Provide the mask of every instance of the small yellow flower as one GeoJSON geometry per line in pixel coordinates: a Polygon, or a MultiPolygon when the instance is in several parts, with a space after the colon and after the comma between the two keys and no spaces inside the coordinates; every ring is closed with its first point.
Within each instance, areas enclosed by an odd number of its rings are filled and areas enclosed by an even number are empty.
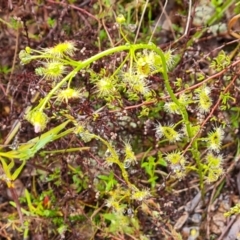
{"type": "Polygon", "coordinates": [[[116,17],[116,22],[121,25],[121,24],[125,23],[126,20],[125,17],[121,14],[116,17]]]}
{"type": "Polygon", "coordinates": [[[45,72],[45,68],[43,67],[37,67],[39,68],[35,68],[35,74],[39,76],[44,76],[45,72]]]}
{"type": "Polygon", "coordinates": [[[60,90],[57,95],[57,100],[61,102],[64,101],[67,103],[68,103],[68,100],[71,99],[76,98],[80,98],[80,91],[75,89],[70,88],[66,88],[68,89],[60,90]]]}
{"type": "MultiPolygon", "coordinates": [[[[164,110],[169,113],[175,114],[179,114],[180,116],[181,112],[179,106],[174,102],[170,101],[172,102],[166,102],[164,105],[164,110]]],[[[179,97],[179,103],[182,105],[187,106],[190,102],[190,98],[185,94],[181,94],[179,97]]]]}
{"type": "Polygon", "coordinates": [[[92,134],[87,130],[81,133],[79,133],[79,135],[81,138],[85,143],[90,142],[93,138],[94,140],[94,135],[92,134]]]}
{"type": "Polygon", "coordinates": [[[166,102],[164,105],[164,110],[169,113],[174,114],[181,114],[179,110],[179,107],[176,103],[172,102],[166,102]]]}
{"type": "Polygon", "coordinates": [[[126,142],[128,143],[125,143],[124,150],[125,154],[124,165],[125,168],[131,167],[130,166],[135,164],[136,162],[136,158],[135,153],[134,153],[130,144],[131,143],[126,142]]]}
{"type": "Polygon", "coordinates": [[[200,89],[197,97],[198,101],[197,100],[198,104],[198,107],[201,113],[205,113],[209,112],[212,105],[212,100],[210,96],[211,90],[209,87],[205,86],[200,89]]]}
{"type": "Polygon", "coordinates": [[[117,200],[112,197],[110,197],[110,198],[106,200],[106,206],[113,209],[113,211],[119,213],[124,213],[125,211],[125,207],[127,207],[123,204],[120,204],[117,200]]]}
{"type": "Polygon", "coordinates": [[[35,73],[43,75],[47,80],[57,80],[61,78],[65,72],[65,67],[62,63],[55,61],[50,61],[52,62],[48,62],[44,63],[44,68],[38,68],[37,72],[35,73]]]}
{"type": "MultiPolygon", "coordinates": [[[[230,217],[231,215],[238,214],[240,213],[240,205],[238,202],[234,207],[230,208],[230,210],[229,211],[224,213],[225,218],[226,217],[230,217]]],[[[239,233],[236,235],[240,237],[240,233],[239,233]]],[[[240,239],[240,238],[235,238],[238,240],[240,239]]]]}
{"type": "Polygon", "coordinates": [[[152,92],[151,91],[149,87],[149,84],[145,77],[146,77],[145,73],[142,72],[142,74],[140,71],[136,70],[136,72],[127,71],[122,73],[122,85],[124,89],[128,89],[133,92],[137,94],[140,94],[144,96],[148,96],[146,95],[152,92]]]}
{"type": "MultiPolygon", "coordinates": [[[[162,64],[162,59],[159,55],[152,51],[146,53],[146,58],[149,65],[150,65],[151,69],[156,70],[159,72],[161,72],[163,71],[162,64]]],[[[174,62],[175,62],[173,57],[172,50],[167,50],[169,51],[163,52],[164,56],[167,67],[167,69],[171,68],[174,64],[174,62]]]]}
{"type": "Polygon", "coordinates": [[[33,53],[32,52],[32,49],[31,48],[27,46],[25,49],[25,51],[29,54],[33,53]]]}
{"type": "Polygon", "coordinates": [[[112,78],[106,77],[101,78],[96,84],[97,90],[98,95],[101,97],[106,97],[111,96],[115,91],[116,93],[116,80],[112,78]]]}
{"type": "Polygon", "coordinates": [[[148,83],[146,79],[139,77],[139,80],[137,84],[136,82],[135,86],[134,84],[132,88],[134,92],[142,94],[143,96],[147,96],[147,93],[148,95],[151,91],[148,85],[148,83]]]}
{"type": "Polygon", "coordinates": [[[175,177],[175,178],[180,179],[184,178],[184,177],[186,174],[185,166],[186,162],[186,160],[185,158],[180,151],[174,151],[176,152],[168,153],[165,158],[170,165],[171,170],[173,173],[175,177]]]}
{"type": "Polygon", "coordinates": [[[171,165],[176,166],[178,165],[182,167],[185,165],[186,160],[182,154],[181,152],[177,151],[170,153],[166,155],[166,159],[171,165]]]}
{"type": "Polygon", "coordinates": [[[222,161],[223,160],[222,155],[218,155],[216,156],[212,153],[211,152],[206,155],[205,160],[207,164],[208,168],[207,171],[206,178],[209,183],[217,181],[218,178],[223,174],[222,161]]]}
{"type": "Polygon", "coordinates": [[[71,56],[73,56],[74,52],[77,50],[75,46],[75,43],[72,41],[67,41],[63,43],[60,43],[54,47],[50,48],[48,48],[44,49],[45,52],[54,56],[55,57],[63,57],[64,55],[65,54],[71,56]]]}
{"type": "Polygon", "coordinates": [[[117,152],[112,145],[109,150],[109,148],[108,148],[105,153],[104,155],[105,159],[107,165],[110,166],[114,163],[117,163],[118,165],[119,161],[119,157],[117,152]]]}
{"type": "Polygon", "coordinates": [[[145,77],[149,76],[151,73],[151,66],[148,61],[148,59],[145,55],[145,57],[142,57],[137,60],[136,66],[136,70],[139,75],[143,75],[145,77]]]}
{"type": "Polygon", "coordinates": [[[192,99],[191,101],[192,96],[188,95],[183,93],[183,95],[182,93],[179,97],[179,100],[180,104],[185,105],[183,106],[188,106],[191,102],[192,104],[192,99]]]}
{"type": "Polygon", "coordinates": [[[173,52],[170,48],[168,51],[164,52],[164,55],[167,66],[168,69],[172,68],[175,62],[173,55],[173,52]]]}
{"type": "Polygon", "coordinates": [[[219,168],[222,164],[223,159],[222,155],[218,155],[216,156],[211,152],[207,154],[205,158],[208,165],[209,166],[211,167],[209,168],[219,168]]]}
{"type": "Polygon", "coordinates": [[[147,189],[140,191],[139,190],[134,192],[131,197],[133,200],[142,201],[150,197],[151,195],[149,190],[147,189]]]}
{"type": "Polygon", "coordinates": [[[220,167],[216,169],[212,169],[208,171],[206,178],[207,182],[210,183],[217,181],[219,177],[223,174],[223,170],[222,167],[220,167]]]}
{"type": "Polygon", "coordinates": [[[180,180],[184,178],[186,176],[186,172],[184,168],[180,168],[182,169],[175,169],[174,172],[174,177],[180,180]]]}
{"type": "Polygon", "coordinates": [[[214,131],[209,133],[208,136],[207,140],[208,144],[208,149],[212,150],[216,152],[219,152],[221,150],[222,140],[223,142],[224,133],[223,129],[220,127],[218,127],[214,129],[214,131]]]}
{"type": "Polygon", "coordinates": [[[81,124],[77,124],[76,122],[75,127],[76,125],[74,132],[76,135],[83,133],[86,131],[85,126],[81,124]]]}
{"type": "Polygon", "coordinates": [[[182,136],[182,134],[181,134],[175,130],[173,125],[163,126],[159,123],[155,130],[156,130],[156,135],[158,139],[159,139],[163,137],[164,137],[170,142],[175,142],[181,140],[182,136]]]}

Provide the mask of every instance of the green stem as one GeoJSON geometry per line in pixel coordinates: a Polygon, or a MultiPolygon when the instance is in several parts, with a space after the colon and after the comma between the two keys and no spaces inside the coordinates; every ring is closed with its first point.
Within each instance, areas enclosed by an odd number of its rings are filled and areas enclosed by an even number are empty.
{"type": "Polygon", "coordinates": [[[108,142],[99,136],[97,135],[91,134],[94,138],[99,140],[104,144],[106,145],[108,149],[111,153],[114,158],[114,162],[112,163],[116,163],[121,170],[122,174],[123,177],[125,181],[128,185],[130,187],[132,187],[132,185],[129,180],[128,174],[125,168],[124,167],[123,163],[120,161],[116,152],[109,142],[108,142]]]}
{"type": "Polygon", "coordinates": [[[155,48],[157,49],[153,49],[160,55],[162,62],[162,66],[163,70],[162,72],[164,80],[165,86],[173,102],[179,107],[184,123],[186,126],[188,137],[189,138],[191,138],[193,134],[192,133],[189,120],[188,118],[188,114],[186,110],[185,106],[180,103],[174,94],[170,84],[169,81],[167,71],[167,66],[165,58],[163,52],[159,49],[155,48]]]}
{"type": "Polygon", "coordinates": [[[40,103],[38,107],[39,107],[39,111],[43,111],[48,102],[51,98],[55,92],[57,92],[58,89],[60,89],[60,87],[70,79],[74,77],[81,68],[81,65],[80,65],[75,69],[73,70],[57,84],[48,94],[40,103]]]}
{"type": "Polygon", "coordinates": [[[126,62],[128,59],[130,55],[129,53],[125,58],[120,65],[114,72],[111,76],[112,77],[114,77],[120,70],[126,62]]]}

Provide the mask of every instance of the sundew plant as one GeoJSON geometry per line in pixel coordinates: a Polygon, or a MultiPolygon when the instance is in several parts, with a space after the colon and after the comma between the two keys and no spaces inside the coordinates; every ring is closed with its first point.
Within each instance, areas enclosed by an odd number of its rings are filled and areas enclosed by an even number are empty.
{"type": "MultiPolygon", "coordinates": [[[[40,49],[33,49],[28,46],[18,54],[22,65],[35,64],[35,73],[39,80],[39,86],[48,86],[48,88],[41,87],[42,93],[32,105],[25,112],[24,119],[30,123],[32,131],[39,136],[11,150],[1,149],[0,158],[4,172],[2,179],[7,183],[9,188],[14,188],[14,183],[29,160],[37,156],[41,157],[44,162],[56,154],[72,153],[74,155],[88,152],[83,159],[88,161],[90,170],[86,174],[68,159],[67,167],[71,172],[72,190],[79,194],[90,186],[93,190],[96,205],[87,205],[91,210],[86,213],[72,214],[66,216],[72,221],[80,221],[81,217],[91,219],[94,231],[100,231],[103,237],[111,235],[124,234],[135,236],[139,239],[149,239],[141,233],[138,217],[139,211],[157,218],[156,212],[150,211],[150,207],[156,207],[152,201],[158,193],[158,185],[180,181],[192,174],[197,174],[201,192],[204,197],[206,186],[218,180],[224,173],[224,153],[222,152],[228,124],[224,119],[218,120],[214,111],[228,108],[228,103],[232,100],[228,93],[228,86],[231,82],[230,78],[226,78],[226,87],[217,90],[211,78],[199,77],[197,84],[184,83],[184,79],[168,74],[178,66],[179,56],[174,49],[162,50],[153,43],[131,43],[124,31],[125,18],[121,15],[116,20],[120,35],[125,43],[100,52],[81,61],[76,59],[76,54],[82,50],[77,48],[77,42],[73,40],[61,42],[52,47],[40,49]],[[53,149],[47,146],[66,139],[68,147],[53,149]],[[167,172],[170,179],[156,174],[157,169],[167,172]],[[95,68],[97,62],[103,64],[102,68],[95,68]],[[21,162],[20,167],[14,163],[16,159],[21,162]],[[83,105],[88,101],[88,106],[83,105]]],[[[68,228],[52,191],[44,194],[51,197],[51,201],[42,196],[38,198],[26,190],[22,202],[26,204],[25,209],[21,209],[19,201],[12,204],[17,207],[26,234],[32,217],[51,218],[58,228],[59,234],[63,234],[68,228]]],[[[232,63],[225,53],[221,52],[215,59],[208,59],[212,72],[216,73],[228,67],[232,63]]],[[[56,168],[44,181],[54,181],[57,187],[62,184],[60,171],[56,168]]]]}

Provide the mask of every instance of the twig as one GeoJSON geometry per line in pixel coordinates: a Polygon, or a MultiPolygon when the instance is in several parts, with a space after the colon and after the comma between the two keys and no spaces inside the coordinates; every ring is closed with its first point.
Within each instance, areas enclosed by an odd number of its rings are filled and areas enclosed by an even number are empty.
{"type": "Polygon", "coordinates": [[[138,26],[134,41],[134,45],[135,44],[138,38],[138,37],[140,30],[143,19],[147,6],[149,2],[149,0],[147,0],[144,6],[143,12],[142,12],[140,20],[138,26]]]}
{"type": "Polygon", "coordinates": [[[17,32],[16,39],[15,48],[13,61],[11,69],[11,71],[7,87],[6,91],[6,95],[10,94],[9,93],[10,88],[11,84],[11,82],[12,78],[16,63],[18,49],[19,41],[19,30],[20,26],[19,25],[21,21],[20,19],[17,19],[17,32]]]}
{"type": "Polygon", "coordinates": [[[188,13],[187,22],[184,33],[182,37],[186,36],[188,34],[189,30],[191,16],[192,8],[192,0],[189,0],[189,6],[188,13]]]}
{"type": "Polygon", "coordinates": [[[21,223],[22,227],[24,227],[23,215],[21,209],[20,203],[18,197],[18,196],[15,189],[13,188],[15,187],[10,187],[9,189],[13,197],[13,199],[16,205],[17,210],[19,217],[19,219],[21,223]]]}
{"type": "Polygon", "coordinates": [[[217,240],[222,240],[227,231],[228,231],[236,219],[238,217],[234,216],[233,216],[231,220],[228,224],[227,226],[217,240]]]}
{"type": "Polygon", "coordinates": [[[111,47],[114,47],[115,46],[113,41],[106,26],[105,24],[104,17],[102,20],[102,24],[105,30],[109,40],[111,44],[111,47]]]}
{"type": "MultiPolygon", "coordinates": [[[[164,6],[162,7],[162,4],[160,0],[160,4],[162,8],[162,11],[155,25],[151,36],[149,40],[150,43],[152,40],[152,38],[154,34],[155,33],[157,28],[159,25],[161,18],[164,12],[167,19],[167,17],[166,10],[165,10],[168,3],[168,0],[166,0],[164,6]]],[[[174,32],[173,33],[174,35],[174,32]]]]}
{"type": "Polygon", "coordinates": [[[186,24],[185,30],[182,36],[173,43],[174,44],[175,44],[183,38],[188,34],[191,20],[192,6],[192,0],[189,0],[188,9],[187,23],[186,24]]]}

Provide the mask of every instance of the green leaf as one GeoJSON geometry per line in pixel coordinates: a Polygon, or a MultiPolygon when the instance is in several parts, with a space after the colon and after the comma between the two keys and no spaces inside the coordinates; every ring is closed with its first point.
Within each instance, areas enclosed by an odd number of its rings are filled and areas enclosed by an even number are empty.
{"type": "Polygon", "coordinates": [[[11,179],[11,173],[9,168],[6,162],[4,161],[6,160],[0,157],[0,161],[1,161],[4,172],[6,174],[7,178],[11,179]]]}
{"type": "Polygon", "coordinates": [[[23,162],[15,171],[12,176],[12,180],[18,179],[17,178],[20,174],[22,170],[25,165],[26,162],[24,160],[23,162]]]}
{"type": "Polygon", "coordinates": [[[73,131],[73,128],[69,130],[64,131],[65,134],[59,132],[66,127],[66,126],[70,121],[71,120],[67,120],[67,121],[63,123],[43,134],[39,137],[37,137],[31,140],[24,144],[20,145],[18,149],[7,152],[0,152],[0,156],[5,156],[3,157],[18,159],[23,160],[27,160],[34,156],[40,149],[44,148],[46,144],[68,134],[73,131]]]}

